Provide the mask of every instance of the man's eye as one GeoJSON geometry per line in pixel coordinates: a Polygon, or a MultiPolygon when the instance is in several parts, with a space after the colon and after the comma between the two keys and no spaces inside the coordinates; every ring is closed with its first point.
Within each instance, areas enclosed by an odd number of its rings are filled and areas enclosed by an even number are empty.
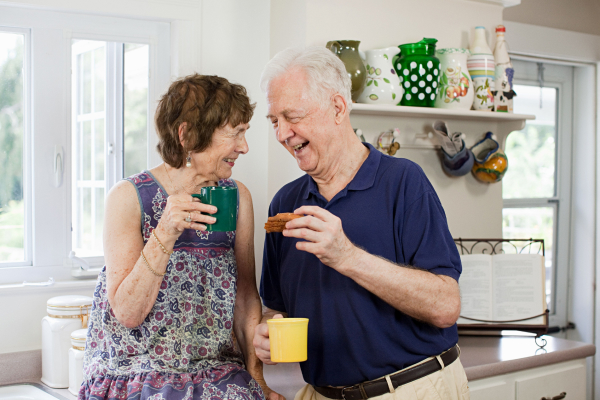
{"type": "Polygon", "coordinates": [[[276,127],[278,124],[278,120],[273,120],[271,121],[273,126],[276,127]]]}

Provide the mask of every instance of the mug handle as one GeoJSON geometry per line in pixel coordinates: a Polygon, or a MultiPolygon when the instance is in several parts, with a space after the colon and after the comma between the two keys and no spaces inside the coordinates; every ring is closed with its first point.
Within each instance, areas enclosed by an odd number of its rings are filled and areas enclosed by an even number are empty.
{"type": "Polygon", "coordinates": [[[326,45],[327,48],[339,57],[342,46],[340,42],[339,44],[339,41],[328,41],[326,45]]]}

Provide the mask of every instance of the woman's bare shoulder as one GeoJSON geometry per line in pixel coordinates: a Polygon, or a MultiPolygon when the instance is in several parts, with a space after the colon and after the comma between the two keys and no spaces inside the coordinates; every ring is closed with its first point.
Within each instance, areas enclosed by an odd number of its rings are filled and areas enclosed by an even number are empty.
{"type": "Polygon", "coordinates": [[[141,215],[141,210],[136,189],[133,183],[126,180],[122,180],[115,184],[108,193],[105,202],[106,221],[108,224],[115,223],[120,225],[134,222],[138,228],[141,215]]]}

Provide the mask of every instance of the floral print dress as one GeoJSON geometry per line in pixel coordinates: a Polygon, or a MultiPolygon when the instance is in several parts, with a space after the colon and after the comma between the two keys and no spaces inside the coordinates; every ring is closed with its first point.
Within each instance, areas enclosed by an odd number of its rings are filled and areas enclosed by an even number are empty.
{"type": "MultiPolygon", "coordinates": [[[[188,229],[184,231],[175,244],[154,306],[141,325],[130,330],[118,322],[107,299],[105,266],[100,273],[94,295],[84,358],[84,377],[78,399],[167,399],[172,400],[211,399],[265,399],[261,388],[244,368],[242,355],[235,345],[232,333],[234,304],[236,296],[237,268],[234,254],[235,232],[207,232],[188,229]]],[[[141,229],[145,243],[151,239],[151,232],[157,225],[167,203],[167,192],[148,170],[127,178],[136,188],[142,212],[141,229]]],[[[233,180],[220,180],[218,186],[237,186],[233,180]]]]}

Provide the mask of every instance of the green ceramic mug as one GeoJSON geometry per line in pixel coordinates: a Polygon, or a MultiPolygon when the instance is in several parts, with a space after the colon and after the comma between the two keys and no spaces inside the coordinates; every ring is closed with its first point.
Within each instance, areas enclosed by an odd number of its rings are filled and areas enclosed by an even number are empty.
{"type": "Polygon", "coordinates": [[[203,203],[215,206],[218,211],[214,214],[207,214],[216,218],[215,224],[205,224],[207,227],[207,231],[216,231],[220,232],[236,230],[238,189],[234,187],[207,186],[201,188],[199,194],[192,194],[192,196],[198,198],[203,203]]]}

